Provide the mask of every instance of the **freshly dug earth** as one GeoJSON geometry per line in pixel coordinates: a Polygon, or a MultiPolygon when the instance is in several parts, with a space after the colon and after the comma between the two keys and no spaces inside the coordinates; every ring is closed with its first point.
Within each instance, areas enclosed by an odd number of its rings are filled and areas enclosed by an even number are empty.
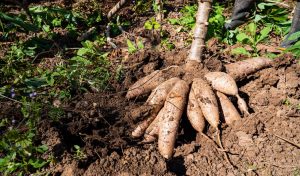
{"type": "MultiPolygon", "coordinates": [[[[125,97],[126,91],[135,81],[149,74],[155,70],[164,68],[171,65],[181,65],[187,56],[188,47],[185,42],[188,38],[188,34],[179,33],[168,24],[161,25],[170,32],[170,40],[175,44],[177,49],[165,52],[149,49],[152,42],[143,26],[149,16],[136,18],[130,33],[145,39],[145,49],[129,56],[122,36],[114,38],[114,42],[121,48],[112,52],[110,56],[112,63],[118,65],[123,58],[125,73],[123,83],[111,82],[117,92],[89,93],[74,100],[70,104],[63,106],[67,113],[56,122],[52,122],[45,118],[38,127],[40,142],[49,146],[49,153],[45,153],[43,157],[54,156],[54,162],[43,170],[54,175],[87,175],[91,176],[100,175],[300,175],[300,149],[282,138],[286,139],[295,144],[300,144],[300,89],[300,66],[297,61],[286,56],[277,59],[274,66],[260,71],[237,83],[242,97],[247,100],[250,110],[250,115],[245,117],[229,126],[222,124],[221,137],[224,147],[228,152],[230,160],[236,168],[232,168],[225,159],[223,153],[215,149],[215,145],[205,138],[197,134],[187,119],[185,110],[180,126],[175,146],[175,152],[173,158],[167,161],[158,153],[157,143],[147,144],[141,144],[139,139],[133,139],[130,134],[136,126],[151,109],[142,105],[148,96],[142,96],[135,100],[128,101],[125,97]],[[80,145],[81,154],[76,153],[74,145],[80,145]]],[[[210,71],[224,71],[224,63],[234,60],[228,56],[221,55],[220,48],[211,40],[208,44],[209,52],[205,53],[204,67],[210,71]]],[[[6,104],[0,104],[0,115],[16,113],[14,105],[6,104]]],[[[211,137],[215,138],[213,129],[207,125],[204,133],[211,137]]],[[[106,13],[117,0],[111,0],[104,3],[111,5],[104,8],[106,13]]],[[[75,2],[90,4],[89,0],[75,2]]],[[[178,15],[178,12],[172,12],[168,15],[178,15]]],[[[236,105],[235,97],[230,97],[233,101],[236,105]]],[[[178,0],[177,4],[182,4],[178,0]]]]}
{"type": "MultiPolygon", "coordinates": [[[[125,93],[108,93],[86,94],[82,99],[74,101],[74,107],[60,123],[42,123],[40,129],[42,142],[50,146],[57,160],[57,164],[51,166],[46,170],[55,173],[63,173],[63,175],[208,175],[239,175],[243,174],[250,175],[297,175],[300,171],[300,149],[293,144],[300,144],[299,128],[300,122],[299,100],[300,96],[300,66],[297,61],[287,56],[277,59],[273,67],[262,70],[237,83],[242,97],[246,99],[251,111],[249,116],[245,117],[229,126],[223,124],[221,137],[224,148],[228,151],[230,160],[236,168],[232,168],[224,158],[223,153],[215,149],[215,145],[195,132],[188,121],[185,112],[181,122],[173,159],[167,161],[158,153],[157,144],[141,144],[130,136],[131,132],[147,113],[148,109],[144,107],[140,108],[147,97],[141,97],[134,102],[125,100],[125,93]],[[82,152],[87,156],[76,160],[73,145],[81,145],[82,152]]],[[[138,54],[140,58],[144,57],[147,61],[140,65],[135,75],[130,72],[125,79],[127,81],[124,86],[125,90],[137,79],[148,73],[147,69],[142,70],[157,61],[163,62],[166,56],[171,56],[167,52],[158,57],[157,54],[140,51],[138,54]]],[[[208,136],[215,137],[213,129],[207,126],[205,132],[208,136]]],[[[231,97],[235,104],[236,99],[231,97]]]]}

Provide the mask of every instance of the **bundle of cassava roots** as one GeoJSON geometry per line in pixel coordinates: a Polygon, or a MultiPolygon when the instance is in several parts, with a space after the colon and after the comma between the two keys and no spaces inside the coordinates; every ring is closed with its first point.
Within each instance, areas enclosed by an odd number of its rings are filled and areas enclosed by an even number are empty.
{"type": "Polygon", "coordinates": [[[129,88],[126,97],[129,99],[152,92],[144,104],[151,107],[151,111],[146,119],[136,126],[131,135],[135,138],[139,138],[143,137],[143,142],[152,142],[158,139],[158,149],[162,156],[168,159],[172,157],[177,133],[181,118],[185,110],[190,123],[197,132],[202,133],[205,127],[205,120],[209,123],[211,127],[219,131],[220,115],[219,107],[221,107],[225,122],[230,125],[235,121],[240,119],[241,117],[239,112],[227,96],[232,96],[236,97],[239,110],[244,115],[249,114],[246,102],[239,96],[238,89],[236,82],[257,71],[266,67],[271,66],[272,61],[266,58],[254,58],[225,65],[225,72],[210,72],[201,65],[202,59],[202,52],[205,45],[205,39],[207,31],[207,22],[211,5],[210,1],[199,1],[198,11],[196,17],[196,24],[194,32],[194,38],[188,58],[186,60],[186,64],[182,66],[171,66],[164,69],[156,71],[139,80],[129,88]]]}

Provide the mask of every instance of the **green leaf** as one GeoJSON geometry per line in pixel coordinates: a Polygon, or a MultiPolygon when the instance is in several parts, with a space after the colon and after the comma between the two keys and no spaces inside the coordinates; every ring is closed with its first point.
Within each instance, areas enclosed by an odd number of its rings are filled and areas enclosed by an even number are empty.
{"type": "Polygon", "coordinates": [[[292,34],[288,37],[288,40],[296,40],[300,38],[300,31],[296,32],[292,34]]]}
{"type": "Polygon", "coordinates": [[[19,141],[14,144],[18,147],[24,148],[23,149],[28,147],[32,145],[32,141],[28,139],[24,139],[24,140],[19,141]]]}
{"type": "Polygon", "coordinates": [[[257,26],[255,23],[251,23],[247,26],[249,31],[251,35],[251,36],[255,36],[256,32],[257,26]]]}
{"type": "Polygon", "coordinates": [[[289,47],[284,51],[287,52],[292,52],[294,56],[295,55],[297,57],[299,57],[300,55],[300,41],[297,42],[293,45],[289,47]]]}
{"type": "Polygon", "coordinates": [[[36,150],[40,153],[44,153],[48,150],[48,146],[46,145],[41,145],[37,147],[36,150]]]}
{"type": "Polygon", "coordinates": [[[53,19],[52,22],[53,26],[57,26],[57,27],[61,26],[62,20],[57,18],[53,19]]]}
{"type": "Polygon", "coordinates": [[[134,44],[128,39],[127,38],[128,52],[131,54],[137,51],[137,50],[134,44]]]}
{"type": "Polygon", "coordinates": [[[148,30],[152,30],[153,29],[153,25],[152,24],[149,20],[145,22],[144,27],[144,28],[148,30]]]}
{"type": "Polygon", "coordinates": [[[80,146],[76,145],[74,145],[74,147],[76,150],[80,150],[80,146]]]}
{"type": "Polygon", "coordinates": [[[272,27],[268,26],[266,27],[265,27],[260,31],[260,35],[257,41],[255,42],[257,43],[263,40],[268,37],[270,32],[272,31],[272,27]]]}
{"type": "Polygon", "coordinates": [[[26,79],[24,80],[25,84],[29,87],[37,88],[44,87],[48,85],[46,78],[40,77],[42,78],[34,78],[26,79]]]}
{"type": "Polygon", "coordinates": [[[51,30],[49,25],[43,25],[42,28],[44,32],[49,33],[51,30]]]}
{"type": "Polygon", "coordinates": [[[84,58],[79,56],[76,56],[70,59],[70,61],[72,61],[80,65],[89,66],[87,65],[92,65],[93,63],[87,59],[84,58]]]}
{"type": "Polygon", "coordinates": [[[167,20],[171,23],[169,24],[175,25],[179,24],[179,20],[177,19],[169,19],[167,20]]]}
{"type": "Polygon", "coordinates": [[[153,28],[155,29],[159,29],[161,25],[157,22],[155,22],[157,21],[153,22],[153,28]]]}
{"type": "Polygon", "coordinates": [[[83,56],[87,53],[91,51],[89,48],[81,48],[77,51],[77,55],[82,56],[83,56]]]}
{"type": "Polygon", "coordinates": [[[137,43],[138,50],[139,49],[144,49],[144,45],[142,40],[140,38],[137,43]]]}
{"type": "Polygon", "coordinates": [[[261,2],[263,3],[260,3],[257,5],[259,9],[264,10],[266,7],[267,6],[271,7],[269,6],[275,6],[275,4],[273,3],[267,3],[261,2]]]}
{"type": "Polygon", "coordinates": [[[256,23],[262,20],[265,16],[264,16],[257,14],[256,16],[255,14],[254,22],[256,22],[256,23]]]}
{"type": "Polygon", "coordinates": [[[243,33],[239,33],[236,37],[236,38],[239,42],[243,42],[247,40],[252,40],[249,38],[252,38],[247,35],[248,34],[243,33]]]}
{"type": "MultiPolygon", "coordinates": [[[[5,127],[8,123],[8,119],[6,118],[2,119],[1,119],[0,123],[0,127],[5,127]]],[[[1,146],[1,145],[0,144],[0,146],[1,146]]]]}
{"type": "Polygon", "coordinates": [[[4,13],[0,12],[0,19],[3,19],[11,22],[23,28],[27,31],[32,31],[36,32],[38,29],[38,27],[29,23],[25,22],[21,19],[17,17],[13,16],[15,17],[12,17],[8,15],[7,15],[4,13]]]}
{"type": "Polygon", "coordinates": [[[29,162],[30,165],[37,169],[42,167],[48,163],[48,162],[41,159],[30,159],[29,162]]]}
{"type": "Polygon", "coordinates": [[[151,18],[151,19],[145,22],[144,27],[144,28],[148,30],[159,29],[160,28],[160,24],[154,19],[156,18],[151,18]]]}
{"type": "Polygon", "coordinates": [[[234,48],[231,52],[232,54],[239,55],[244,55],[251,56],[251,55],[245,48],[239,47],[238,48],[234,48]]]}

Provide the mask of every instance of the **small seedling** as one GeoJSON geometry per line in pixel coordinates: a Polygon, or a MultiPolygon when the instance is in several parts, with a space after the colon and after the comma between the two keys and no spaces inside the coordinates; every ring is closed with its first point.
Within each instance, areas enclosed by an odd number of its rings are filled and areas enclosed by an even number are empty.
{"type": "Polygon", "coordinates": [[[75,158],[79,160],[81,160],[87,158],[86,154],[81,150],[80,146],[76,145],[74,145],[75,151],[74,159],[75,158]]]}

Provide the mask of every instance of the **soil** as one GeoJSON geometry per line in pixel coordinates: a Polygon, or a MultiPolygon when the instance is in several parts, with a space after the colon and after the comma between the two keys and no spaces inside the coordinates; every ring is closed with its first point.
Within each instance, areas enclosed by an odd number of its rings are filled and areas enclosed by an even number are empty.
{"type": "MultiPolygon", "coordinates": [[[[272,67],[261,70],[237,83],[242,97],[246,99],[250,109],[250,115],[244,117],[239,121],[230,126],[223,123],[221,127],[221,139],[224,147],[228,152],[229,159],[234,167],[229,164],[224,157],[224,153],[216,149],[213,143],[197,133],[192,128],[188,121],[185,112],[182,118],[175,149],[174,157],[167,161],[158,153],[157,143],[145,144],[140,143],[140,139],[133,139],[130,135],[135,126],[142,120],[134,113],[139,113],[142,106],[148,96],[146,95],[130,101],[125,98],[126,91],[134,82],[155,70],[165,68],[172,65],[182,65],[188,53],[188,47],[184,45],[181,37],[175,37],[176,33],[169,26],[170,37],[177,46],[175,50],[170,51],[160,48],[152,48],[151,34],[142,36],[145,41],[149,41],[149,45],[145,45],[145,49],[129,55],[124,44],[125,39],[123,35],[117,36],[114,41],[120,48],[112,51],[110,55],[111,62],[117,64],[122,62],[124,66],[124,76],[122,82],[111,82],[115,91],[106,91],[94,93],[86,93],[82,97],[78,97],[68,104],[62,106],[66,111],[64,116],[56,122],[46,118],[38,125],[39,141],[49,147],[49,152],[43,156],[53,155],[55,161],[43,170],[54,175],[76,176],[117,175],[125,176],[134,175],[231,175],[300,175],[300,151],[299,147],[300,141],[300,65],[297,60],[288,55],[278,58],[272,67]],[[73,145],[79,145],[83,155],[77,155],[73,145]]],[[[211,71],[219,71],[224,70],[224,64],[231,62],[235,59],[220,52],[223,46],[218,45],[218,41],[210,41],[204,57],[203,67],[211,71]]],[[[146,17],[135,18],[134,27],[127,32],[136,37],[146,32],[142,25],[146,17]]],[[[204,133],[214,139],[215,135],[214,130],[207,126],[204,133]]],[[[232,101],[236,102],[235,98],[231,97],[232,101]]],[[[188,33],[183,37],[188,38],[188,33]]],[[[108,50],[111,46],[106,46],[108,50]]]]}
{"type": "MultiPolygon", "coordinates": [[[[93,94],[89,93],[74,103],[74,109],[70,111],[68,117],[64,118],[58,123],[50,123],[46,120],[42,122],[40,128],[42,142],[51,147],[58,163],[47,169],[65,175],[298,175],[300,166],[300,149],[295,145],[300,143],[299,133],[300,117],[299,102],[300,95],[299,91],[300,85],[300,66],[297,61],[287,56],[284,60],[279,58],[274,66],[260,71],[238,83],[242,96],[246,99],[251,110],[251,114],[230,126],[223,124],[221,137],[224,148],[228,150],[230,162],[237,168],[232,168],[224,158],[223,152],[218,151],[213,143],[195,132],[192,128],[184,114],[176,143],[174,157],[167,161],[157,152],[157,144],[142,144],[130,137],[130,133],[141,119],[137,119],[134,115],[136,109],[141,106],[146,97],[142,97],[135,101],[125,99],[124,93],[111,93],[110,96],[108,92],[93,94]],[[74,144],[80,145],[86,156],[81,159],[74,158],[74,144]]],[[[128,75],[132,81],[147,74],[149,70],[141,68],[149,67],[152,62],[142,65],[139,71],[133,72],[137,75],[128,75]],[[145,74],[142,70],[147,70],[145,74]]],[[[138,56],[155,60],[157,55],[150,53],[141,51],[138,56]]],[[[214,138],[214,131],[208,126],[205,133],[214,138]]]]}

